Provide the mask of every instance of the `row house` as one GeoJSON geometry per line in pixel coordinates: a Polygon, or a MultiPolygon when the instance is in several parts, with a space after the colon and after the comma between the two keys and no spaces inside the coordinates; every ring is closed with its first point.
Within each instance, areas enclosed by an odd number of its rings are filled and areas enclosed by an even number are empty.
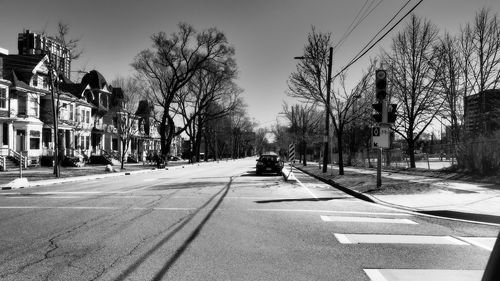
{"type": "Polygon", "coordinates": [[[2,49],[0,52],[0,78],[2,82],[0,84],[0,124],[2,128],[0,137],[2,141],[0,148],[0,155],[2,156],[3,168],[5,164],[4,156],[10,156],[19,160],[21,152],[26,160],[23,165],[32,164],[37,165],[42,153],[42,131],[44,123],[40,119],[40,102],[43,97],[49,94],[48,73],[45,63],[49,57],[42,55],[25,56],[21,55],[9,55],[7,51],[2,49]]]}
{"type": "MultiPolygon", "coordinates": [[[[90,158],[94,156],[117,156],[122,149],[118,127],[118,121],[128,120],[134,127],[129,147],[129,153],[132,159],[139,160],[141,155],[150,151],[159,151],[159,135],[152,117],[152,106],[146,101],[142,101],[138,104],[136,112],[124,112],[122,108],[124,94],[122,89],[110,86],[98,71],[94,70],[87,73],[79,83],[74,83],[61,75],[55,83],[54,91],[58,112],[57,116],[59,149],[61,155],[68,157],[90,158]]],[[[24,165],[38,165],[43,158],[51,160],[55,151],[52,106],[52,90],[50,86],[49,57],[43,54],[25,55],[9,55],[6,50],[0,49],[0,138],[2,142],[0,148],[0,169],[6,166],[4,159],[10,156],[14,158],[25,159],[24,165]]]]}
{"type": "MultiPolygon", "coordinates": [[[[140,160],[147,154],[160,152],[160,139],[157,123],[153,117],[153,107],[149,101],[145,100],[138,102],[136,110],[125,110],[124,105],[125,94],[122,89],[110,86],[101,73],[95,70],[86,73],[78,83],[69,80],[71,69],[71,55],[69,50],[55,39],[26,30],[18,35],[18,54],[10,54],[7,50],[0,48],[0,146],[0,169],[5,169],[7,159],[22,161],[23,165],[37,165],[45,162],[51,165],[55,149],[58,149],[60,157],[77,157],[83,159],[91,159],[95,156],[115,157],[122,152],[120,124],[129,123],[133,127],[128,150],[129,159],[136,161],[140,160]],[[54,131],[53,104],[54,99],[57,110],[57,119],[58,132],[54,131]],[[56,136],[58,141],[58,148],[53,144],[56,136]],[[51,87],[51,77],[54,77],[54,88],[51,87]]],[[[171,155],[180,155],[182,137],[175,137],[172,143],[171,155]]]]}

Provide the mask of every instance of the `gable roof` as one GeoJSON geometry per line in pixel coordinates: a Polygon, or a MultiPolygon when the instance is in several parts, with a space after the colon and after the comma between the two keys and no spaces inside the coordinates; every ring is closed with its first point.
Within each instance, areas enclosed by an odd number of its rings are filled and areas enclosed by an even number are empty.
{"type": "Polygon", "coordinates": [[[11,70],[15,71],[18,79],[24,82],[29,85],[31,78],[34,74],[34,70],[40,67],[40,65],[45,59],[46,55],[7,55],[3,56],[4,64],[4,71],[10,72],[11,70]]]}

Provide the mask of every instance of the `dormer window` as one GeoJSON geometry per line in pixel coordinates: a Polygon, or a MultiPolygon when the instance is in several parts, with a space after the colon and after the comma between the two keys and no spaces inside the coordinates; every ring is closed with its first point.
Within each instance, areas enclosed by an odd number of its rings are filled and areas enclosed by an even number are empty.
{"type": "Polygon", "coordinates": [[[38,87],[38,75],[34,74],[36,75],[33,75],[32,82],[32,86],[34,87],[38,87]]]}
{"type": "Polygon", "coordinates": [[[45,75],[42,79],[43,88],[46,89],[48,89],[48,79],[45,75]]]}
{"type": "Polygon", "coordinates": [[[101,93],[100,95],[101,99],[101,101],[100,102],[103,107],[107,108],[108,106],[108,100],[107,100],[108,98],[106,94],[101,93]]]}

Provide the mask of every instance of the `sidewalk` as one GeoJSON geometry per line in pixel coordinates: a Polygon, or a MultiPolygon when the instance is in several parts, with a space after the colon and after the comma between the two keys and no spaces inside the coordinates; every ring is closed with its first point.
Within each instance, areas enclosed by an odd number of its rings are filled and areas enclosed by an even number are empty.
{"type": "MultiPolygon", "coordinates": [[[[138,173],[150,172],[154,170],[158,170],[155,165],[152,165],[140,163],[126,163],[124,166],[124,170],[120,170],[120,166],[112,166],[115,171],[113,172],[105,171],[106,165],[87,165],[80,167],[61,167],[61,178],[55,178],[52,167],[39,167],[29,168],[22,171],[22,179],[19,178],[20,174],[19,170],[13,170],[2,172],[0,172],[0,189],[11,189],[47,185],[59,183],[79,181],[91,179],[120,176],[138,173]]],[[[165,169],[169,169],[181,166],[192,166],[186,161],[170,161],[165,169]]]]}
{"type": "Polygon", "coordinates": [[[421,175],[414,175],[401,172],[382,172],[382,188],[376,188],[376,169],[371,169],[344,167],[345,176],[338,176],[338,167],[328,167],[327,173],[322,173],[317,163],[310,163],[306,166],[294,165],[298,169],[347,192],[359,198],[389,206],[395,207],[426,214],[444,216],[454,218],[500,224],[500,184],[457,181],[421,175]]]}

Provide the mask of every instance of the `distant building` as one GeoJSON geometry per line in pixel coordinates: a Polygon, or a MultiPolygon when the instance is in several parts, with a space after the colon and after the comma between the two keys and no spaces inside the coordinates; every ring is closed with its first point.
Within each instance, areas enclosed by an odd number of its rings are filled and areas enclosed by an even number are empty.
{"type": "Polygon", "coordinates": [[[479,134],[488,135],[496,131],[500,130],[500,89],[492,89],[490,90],[486,90],[475,95],[468,96],[465,100],[465,131],[466,135],[475,135],[479,134]]]}
{"type": "Polygon", "coordinates": [[[70,77],[71,67],[71,55],[70,50],[58,41],[50,37],[47,37],[41,34],[37,34],[26,29],[24,32],[18,34],[18,55],[40,55],[47,54],[50,62],[54,64],[55,69],[66,77],[70,77]]]}

